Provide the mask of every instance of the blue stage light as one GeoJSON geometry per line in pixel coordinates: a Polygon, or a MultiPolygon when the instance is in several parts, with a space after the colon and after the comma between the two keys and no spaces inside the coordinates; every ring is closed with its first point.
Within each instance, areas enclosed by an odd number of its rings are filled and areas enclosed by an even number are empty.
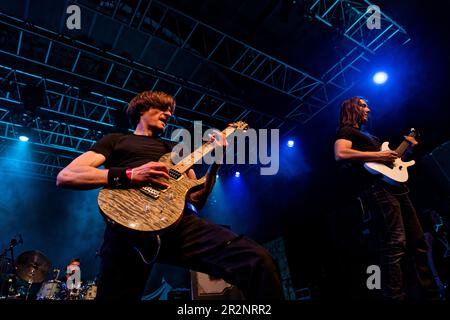
{"type": "Polygon", "coordinates": [[[385,72],[381,71],[374,74],[373,79],[374,83],[378,84],[382,84],[386,82],[388,78],[388,74],[385,72]]]}
{"type": "Polygon", "coordinates": [[[235,175],[235,177],[239,178],[240,176],[240,172],[236,172],[235,175]]]}
{"type": "Polygon", "coordinates": [[[289,140],[287,143],[287,146],[290,148],[294,147],[294,141],[293,140],[289,140]]]}
{"type": "Polygon", "coordinates": [[[19,140],[23,142],[25,142],[29,141],[29,138],[27,136],[23,135],[21,135],[20,137],[19,135],[19,140]]]}

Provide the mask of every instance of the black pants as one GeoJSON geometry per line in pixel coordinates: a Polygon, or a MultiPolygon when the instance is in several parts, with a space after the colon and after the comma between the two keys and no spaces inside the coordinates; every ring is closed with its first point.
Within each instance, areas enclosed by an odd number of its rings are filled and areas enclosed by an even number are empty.
{"type": "MultiPolygon", "coordinates": [[[[211,223],[192,213],[186,212],[181,221],[161,235],[161,248],[156,262],[170,264],[205,273],[218,278],[222,278],[229,283],[237,286],[243,293],[246,299],[257,300],[273,300],[284,299],[277,269],[271,256],[268,251],[250,239],[244,236],[237,236],[229,230],[211,223]]],[[[154,235],[124,229],[107,223],[101,254],[100,270],[97,295],[97,300],[137,300],[141,299],[152,265],[143,261],[150,262],[155,254],[157,243],[154,235]]]]}
{"type": "Polygon", "coordinates": [[[414,208],[409,198],[406,186],[394,189],[381,182],[376,182],[363,192],[362,197],[367,201],[372,217],[370,225],[371,234],[378,250],[380,259],[382,294],[385,299],[405,299],[404,286],[404,273],[402,269],[402,263],[407,252],[411,254],[414,262],[415,275],[423,298],[429,300],[439,300],[438,292],[428,265],[427,256],[427,246],[422,229],[414,208]]]}

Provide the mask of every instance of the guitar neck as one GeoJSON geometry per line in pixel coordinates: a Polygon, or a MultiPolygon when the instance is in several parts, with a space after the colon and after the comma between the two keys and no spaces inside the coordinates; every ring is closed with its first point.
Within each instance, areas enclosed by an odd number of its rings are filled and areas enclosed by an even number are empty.
{"type": "MultiPolygon", "coordinates": [[[[405,153],[409,146],[409,142],[406,140],[405,140],[398,146],[399,147],[395,150],[399,157],[402,157],[404,153],[405,153]]],[[[411,130],[410,134],[407,136],[413,137],[417,134],[416,133],[414,130],[411,130]]]]}
{"type": "MultiPolygon", "coordinates": [[[[182,160],[177,164],[175,165],[174,169],[181,173],[183,173],[190,169],[193,165],[199,161],[206,155],[213,151],[215,148],[215,144],[208,141],[201,146],[195,150],[189,155],[182,160]]],[[[233,134],[236,129],[230,126],[225,129],[221,132],[225,135],[226,140],[231,134],[233,134]]]]}

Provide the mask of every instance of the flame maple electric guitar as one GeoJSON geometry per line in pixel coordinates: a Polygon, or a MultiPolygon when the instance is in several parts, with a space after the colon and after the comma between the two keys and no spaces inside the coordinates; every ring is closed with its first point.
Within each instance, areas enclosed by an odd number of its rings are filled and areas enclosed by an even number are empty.
{"type": "MultiPolygon", "coordinates": [[[[388,164],[376,162],[367,162],[363,165],[370,173],[380,175],[383,180],[391,184],[396,185],[407,181],[409,176],[408,175],[407,168],[415,164],[415,161],[413,160],[407,162],[403,162],[402,157],[409,146],[409,142],[405,139],[399,146],[398,148],[394,150],[398,154],[398,158],[391,164],[388,164]]],[[[381,147],[381,151],[391,150],[389,147],[389,142],[384,142],[381,147]]],[[[412,137],[416,136],[416,132],[414,128],[412,128],[408,136],[412,137]]]]}
{"type": "MultiPolygon", "coordinates": [[[[186,196],[189,192],[201,187],[205,183],[206,177],[204,176],[197,180],[188,178],[185,173],[198,161],[213,150],[215,146],[212,142],[207,142],[193,152],[178,163],[174,165],[170,152],[164,155],[158,160],[168,165],[170,179],[160,178],[170,186],[166,188],[150,184],[133,188],[113,189],[109,188],[105,188],[100,191],[98,198],[98,204],[102,214],[113,221],[130,229],[141,231],[161,231],[175,223],[181,218],[185,205],[186,196]]],[[[247,130],[249,126],[245,123],[240,121],[230,124],[223,132],[227,138],[237,130],[247,130]]]]}

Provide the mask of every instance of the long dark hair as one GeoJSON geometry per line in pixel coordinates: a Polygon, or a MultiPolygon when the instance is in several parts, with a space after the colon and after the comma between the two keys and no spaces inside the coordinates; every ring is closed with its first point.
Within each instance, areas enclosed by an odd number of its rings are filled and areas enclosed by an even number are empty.
{"type": "Polygon", "coordinates": [[[355,96],[351,98],[344,101],[341,106],[340,113],[339,128],[348,126],[355,127],[360,127],[363,119],[363,113],[360,107],[360,99],[366,100],[359,96],[355,96]]]}

